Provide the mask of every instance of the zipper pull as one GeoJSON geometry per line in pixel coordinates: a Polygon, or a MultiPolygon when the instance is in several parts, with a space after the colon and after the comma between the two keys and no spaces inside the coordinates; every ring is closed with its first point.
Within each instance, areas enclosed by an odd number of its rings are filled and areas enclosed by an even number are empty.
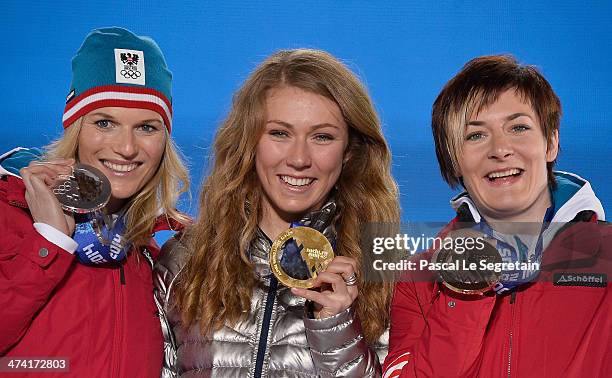
{"type": "Polygon", "coordinates": [[[510,298],[510,302],[508,303],[513,304],[515,302],[516,296],[516,291],[513,290],[511,293],[510,298]]]}

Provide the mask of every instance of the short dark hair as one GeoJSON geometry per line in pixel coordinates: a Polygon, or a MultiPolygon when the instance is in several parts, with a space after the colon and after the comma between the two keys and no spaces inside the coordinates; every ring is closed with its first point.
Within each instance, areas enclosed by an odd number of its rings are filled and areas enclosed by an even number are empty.
{"type": "MultiPolygon", "coordinates": [[[[474,112],[478,112],[495,102],[501,93],[514,88],[523,101],[530,104],[538,117],[544,135],[550,147],[555,133],[559,130],[562,111],[560,101],[549,83],[534,66],[522,65],[511,55],[479,56],[466,63],[459,73],[447,82],[435,101],[432,110],[432,129],[438,162],[442,176],[451,187],[455,188],[461,182],[457,176],[460,149],[468,119],[474,112]]],[[[547,163],[548,181],[554,188],[555,180],[552,171],[555,161],[547,163]]]]}

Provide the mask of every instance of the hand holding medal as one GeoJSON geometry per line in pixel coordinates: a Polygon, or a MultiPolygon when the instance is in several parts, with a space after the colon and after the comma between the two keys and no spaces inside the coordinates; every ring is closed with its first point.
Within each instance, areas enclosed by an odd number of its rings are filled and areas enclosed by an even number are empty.
{"type": "Polygon", "coordinates": [[[20,170],[20,174],[26,187],[25,198],[30,212],[35,222],[44,223],[49,225],[69,236],[73,234],[75,226],[74,217],[70,214],[64,212],[52,190],[53,187],[61,181],[59,177],[63,175],[67,175],[71,173],[74,159],[56,159],[44,162],[35,161],[30,163],[27,167],[20,170]]]}
{"type": "Polygon", "coordinates": [[[71,174],[61,177],[62,181],[54,187],[53,191],[64,210],[79,214],[87,214],[87,220],[77,224],[74,238],[79,244],[76,254],[82,264],[93,265],[117,262],[126,257],[125,240],[123,236],[126,228],[122,216],[106,215],[101,211],[111,199],[111,184],[107,177],[99,170],[91,166],[83,164],[78,164],[73,167],[71,174]]]}
{"type": "Polygon", "coordinates": [[[107,177],[99,170],[88,165],[74,163],[73,159],[31,163],[29,167],[21,171],[26,187],[26,199],[33,217],[35,221],[48,224],[74,238],[79,245],[76,254],[80,262],[89,265],[117,262],[123,259],[126,254],[124,235],[125,225],[121,216],[106,215],[101,211],[111,199],[111,186],[107,177]],[[82,220],[75,224],[75,215],[82,220]],[[55,202],[53,207],[48,205],[55,202]]]}
{"type": "Polygon", "coordinates": [[[339,313],[351,306],[358,294],[356,273],[357,269],[355,260],[341,256],[335,256],[331,245],[325,236],[317,230],[307,227],[294,227],[286,230],[274,241],[270,253],[270,267],[277,279],[286,286],[291,287],[294,294],[314,302],[315,318],[325,318],[339,313]],[[318,287],[319,291],[306,290],[318,287]]]}

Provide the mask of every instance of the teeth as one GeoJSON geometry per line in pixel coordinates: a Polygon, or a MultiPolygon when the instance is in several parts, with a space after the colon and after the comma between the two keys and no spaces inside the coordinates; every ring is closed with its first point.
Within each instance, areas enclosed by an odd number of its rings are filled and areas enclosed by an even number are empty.
{"type": "Polygon", "coordinates": [[[489,179],[493,179],[498,178],[505,177],[517,174],[521,173],[520,172],[520,170],[515,168],[514,169],[510,169],[503,171],[491,173],[487,176],[489,179]]]}
{"type": "Polygon", "coordinates": [[[123,164],[115,164],[108,161],[103,161],[103,164],[108,168],[115,171],[120,172],[129,172],[135,169],[138,165],[137,163],[123,164]]]}
{"type": "Polygon", "coordinates": [[[288,176],[281,176],[281,178],[284,182],[289,184],[293,186],[304,186],[308,185],[314,181],[314,179],[310,178],[295,178],[288,176]]]}

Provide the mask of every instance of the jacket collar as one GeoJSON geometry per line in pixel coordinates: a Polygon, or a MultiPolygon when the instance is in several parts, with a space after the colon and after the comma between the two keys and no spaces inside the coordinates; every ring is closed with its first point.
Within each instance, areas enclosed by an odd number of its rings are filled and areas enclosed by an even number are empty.
{"type": "Polygon", "coordinates": [[[11,150],[4,153],[0,154],[0,176],[6,175],[15,177],[19,177],[18,172],[19,169],[27,166],[30,161],[40,158],[42,152],[38,149],[32,149],[21,147],[16,147],[11,150]],[[6,160],[21,153],[21,154],[25,155],[19,158],[18,164],[13,165],[8,163],[4,166],[6,160]]]}
{"type": "Polygon", "coordinates": [[[182,231],[187,225],[181,223],[177,220],[168,216],[165,214],[161,214],[156,218],[155,223],[152,230],[152,234],[158,231],[182,231]]]}
{"type": "MultiPolygon", "coordinates": [[[[554,207],[554,214],[551,222],[565,223],[573,220],[578,213],[586,210],[593,211],[597,216],[598,220],[605,221],[605,213],[602,205],[600,201],[596,196],[589,182],[577,175],[571,173],[559,171],[554,171],[557,182],[557,188],[551,191],[552,200],[554,207]]],[[[452,207],[459,213],[462,209],[467,209],[474,222],[480,222],[482,218],[476,206],[466,190],[455,197],[450,202],[452,207]]]]}
{"type": "MultiPolygon", "coordinates": [[[[588,181],[576,175],[565,172],[554,172],[557,180],[557,188],[551,192],[554,213],[550,222],[546,226],[541,235],[544,249],[554,244],[555,254],[545,254],[542,266],[547,268],[561,264],[568,264],[568,262],[584,261],[590,259],[599,252],[600,236],[603,227],[594,220],[605,220],[605,214],[601,203],[594,193],[588,181]]],[[[463,192],[451,200],[451,205],[458,211],[454,222],[474,222],[479,223],[483,220],[474,203],[467,192],[463,192]]]]}
{"type": "Polygon", "coordinates": [[[608,259],[602,253],[606,250],[602,248],[602,244],[606,239],[605,235],[610,235],[610,231],[609,227],[597,222],[590,222],[584,221],[567,223],[559,230],[548,247],[555,253],[544,253],[541,265],[542,270],[566,269],[592,267],[599,266],[608,259]]]}

